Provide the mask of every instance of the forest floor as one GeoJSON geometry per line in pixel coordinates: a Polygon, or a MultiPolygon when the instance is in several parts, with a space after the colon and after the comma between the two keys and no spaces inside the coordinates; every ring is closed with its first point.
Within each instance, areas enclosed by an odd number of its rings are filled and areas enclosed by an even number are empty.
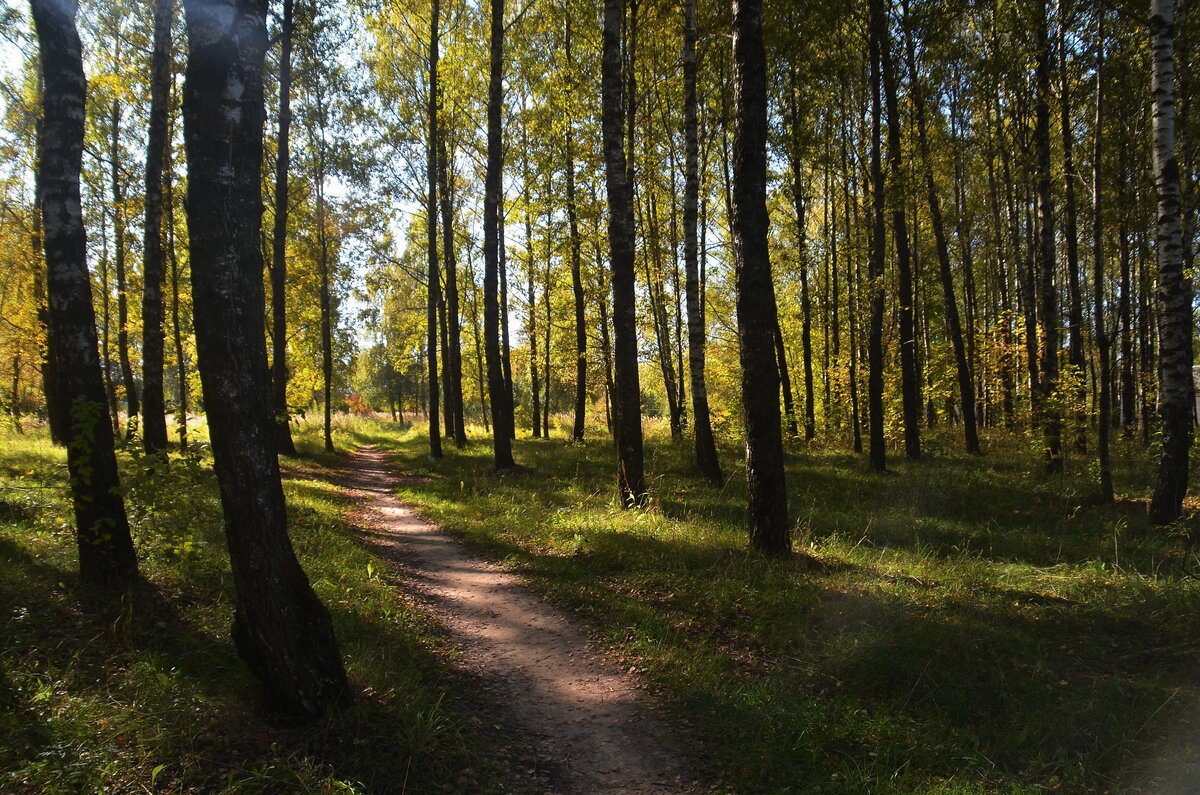
{"type": "MultiPolygon", "coordinates": [[[[927,430],[924,461],[889,460],[891,475],[875,475],[839,441],[787,441],[787,481],[794,553],[789,560],[764,559],[746,549],[744,477],[737,440],[725,431],[720,452],[729,481],[717,490],[695,475],[689,447],[652,419],[645,423],[649,505],[626,511],[617,504],[611,439],[592,425],[583,444],[555,426],[552,439],[516,439],[517,470],[495,473],[485,428],[469,427],[472,443],[431,463],[424,425],[340,416],[335,427],[336,454],[323,453],[316,423],[299,429],[300,456],[282,460],[292,542],[315,590],[330,611],[353,690],[349,703],[312,725],[283,725],[262,712],[258,687],[228,638],[234,596],[212,463],[202,435],[188,451],[172,450],[170,467],[149,466],[136,443],[121,444],[118,461],[145,587],[120,604],[98,605],[80,584],[64,458],[39,429],[0,433],[0,792],[444,792],[533,793],[604,789],[686,791],[695,781],[736,793],[907,793],[1196,792],[1200,760],[1200,500],[1189,498],[1187,518],[1167,528],[1149,527],[1144,515],[1155,469],[1155,448],[1119,439],[1114,453],[1117,504],[1099,505],[1090,458],[1073,453],[1063,474],[1046,475],[1034,440],[1022,432],[989,431],[983,456],[964,455],[954,427],[927,430]],[[536,652],[523,671],[491,642],[554,642],[571,622],[570,651],[536,652]],[[486,607],[453,600],[459,577],[477,580],[486,607]],[[577,733],[603,725],[616,739],[591,745],[577,733]],[[612,745],[644,755],[627,764],[603,757],[612,745]],[[589,685],[596,703],[571,703],[578,683],[589,685]],[[513,599],[524,604],[517,618],[493,621],[513,599]],[[562,659],[586,660],[590,648],[596,664],[563,670],[562,659]],[[373,447],[357,469],[348,450],[373,447]]],[[[1200,466],[1188,491],[1200,494],[1200,466]]]]}
{"type": "Polygon", "coordinates": [[[380,450],[366,445],[352,455],[343,481],[363,503],[365,516],[359,525],[372,528],[364,537],[373,551],[396,567],[402,586],[446,627],[455,650],[455,665],[486,689],[485,715],[473,717],[490,722],[525,747],[528,756],[512,765],[548,791],[559,793],[677,793],[698,791],[677,736],[672,736],[654,711],[658,707],[639,690],[635,676],[591,645],[584,629],[575,619],[523,586],[516,576],[484,561],[393,497],[394,479],[380,450]]]}

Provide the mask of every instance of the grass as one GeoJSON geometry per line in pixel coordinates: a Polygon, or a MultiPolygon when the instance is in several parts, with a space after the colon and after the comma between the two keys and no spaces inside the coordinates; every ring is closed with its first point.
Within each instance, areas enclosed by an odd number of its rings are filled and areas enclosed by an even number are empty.
{"type": "Polygon", "coordinates": [[[328,480],[340,457],[319,454],[315,434],[301,435],[301,459],[284,460],[293,542],[314,587],[331,611],[354,691],[351,705],[316,725],[280,725],[261,712],[256,685],[236,655],[229,637],[233,595],[211,460],[205,452],[173,456],[169,473],[149,471],[134,448],[120,453],[127,506],[147,587],[117,607],[94,608],[78,585],[63,453],[37,433],[0,436],[0,792],[220,792],[333,792],[481,790],[501,791],[513,788],[492,750],[496,743],[479,731],[460,694],[468,685],[447,666],[444,644],[433,627],[388,581],[387,568],[358,539],[363,528],[345,494],[328,480]]]}
{"type": "MultiPolygon", "coordinates": [[[[335,437],[343,453],[323,454],[314,428],[300,434],[301,457],[284,461],[293,540],[315,588],[331,610],[355,691],[352,705],[316,726],[278,725],[259,711],[256,688],[228,641],[233,598],[209,456],[174,456],[169,473],[149,472],[132,449],[120,454],[146,591],[115,609],[93,609],[78,586],[62,453],[36,434],[0,436],[0,791],[502,791],[523,786],[475,684],[451,672],[441,635],[388,580],[387,567],[366,549],[355,507],[329,480],[356,444],[381,445],[401,473],[400,496],[588,622],[617,662],[639,671],[696,744],[696,764],[706,778],[736,792],[956,793],[1190,791],[1200,775],[1197,735],[1200,563],[1190,541],[1195,521],[1153,530],[1143,519],[1154,461],[1140,448],[1121,449],[1116,475],[1122,498],[1115,508],[1094,505],[1086,461],[1073,461],[1065,476],[1044,477],[1026,438],[993,436],[982,459],[943,452],[920,463],[894,462],[891,476],[868,475],[863,461],[838,449],[794,443],[787,467],[796,558],[775,562],[745,551],[743,476],[735,449],[722,450],[731,481],[718,491],[693,475],[689,449],[650,426],[646,453],[653,492],[650,508],[630,512],[616,507],[611,441],[519,440],[519,471],[497,474],[482,440],[431,464],[423,429],[344,417],[335,437]]],[[[956,439],[929,439],[951,451],[956,439]]]]}
{"type": "Polygon", "coordinates": [[[591,623],[622,662],[637,669],[701,741],[698,764],[730,789],[745,792],[898,792],[1189,791],[1200,775],[1197,735],[1200,563],[1189,541],[1195,522],[1152,530],[1143,517],[1153,463],[1146,450],[1124,449],[1116,472],[1122,499],[1114,508],[1094,505],[1086,460],[1074,461],[1065,476],[1045,477],[1027,439],[997,436],[987,440],[988,455],[978,458],[945,453],[918,463],[895,462],[891,476],[869,475],[863,461],[838,450],[796,443],[789,451],[788,484],[798,554],[792,561],[768,561],[745,551],[743,476],[733,449],[723,451],[731,482],[721,491],[706,486],[690,469],[690,449],[651,429],[647,457],[653,493],[650,508],[630,512],[616,508],[612,444],[602,437],[579,445],[558,439],[517,441],[518,472],[495,474],[486,441],[448,452],[443,462],[428,462],[426,437],[413,431],[398,437],[362,429],[357,438],[387,447],[398,470],[411,474],[399,492],[405,500],[591,623]]]}

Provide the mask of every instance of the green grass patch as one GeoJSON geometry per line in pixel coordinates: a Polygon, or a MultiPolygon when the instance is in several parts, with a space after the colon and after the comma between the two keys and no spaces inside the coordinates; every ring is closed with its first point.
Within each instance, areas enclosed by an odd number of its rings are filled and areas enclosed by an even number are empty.
{"type": "MultiPolygon", "coordinates": [[[[502,790],[501,763],[489,754],[496,741],[479,732],[460,693],[467,687],[446,665],[444,644],[419,611],[389,582],[387,567],[362,544],[350,501],[329,479],[337,455],[284,460],[293,543],[314,587],[331,612],[354,691],[350,705],[316,725],[280,725],[262,713],[257,686],[237,657],[229,636],[234,598],[215,480],[203,445],[189,456],[172,453],[169,471],[152,471],[133,447],[119,453],[135,541],[148,588],[119,605],[97,609],[79,585],[63,454],[38,433],[0,437],[0,792],[182,791],[357,792],[391,791],[502,790]]],[[[316,450],[319,439],[306,429],[301,435],[301,452],[316,450]]],[[[354,446],[347,431],[341,431],[340,447],[354,446]]]]}
{"type": "Polygon", "coordinates": [[[742,792],[1009,792],[1143,790],[1187,791],[1200,777],[1197,719],[1200,648],[1200,563],[1189,541],[1192,525],[1153,530],[1143,517],[1153,465],[1148,451],[1122,448],[1116,474],[1123,499],[1114,507],[1097,507],[1087,461],[1074,461],[1066,475],[1046,477],[1024,437],[993,436],[983,458],[944,454],[916,463],[895,462],[890,476],[869,475],[864,462],[835,449],[795,444],[788,452],[788,485],[798,556],[785,563],[746,552],[743,472],[735,449],[722,451],[731,482],[717,491],[693,474],[689,447],[652,431],[646,440],[652,504],[642,511],[617,508],[611,440],[519,440],[514,447],[520,470],[496,474],[483,428],[473,429],[477,443],[430,463],[426,437],[409,429],[399,435],[363,426],[355,438],[385,447],[402,478],[399,495],[590,622],[627,666],[636,667],[702,741],[696,760],[714,778],[742,792]]]}

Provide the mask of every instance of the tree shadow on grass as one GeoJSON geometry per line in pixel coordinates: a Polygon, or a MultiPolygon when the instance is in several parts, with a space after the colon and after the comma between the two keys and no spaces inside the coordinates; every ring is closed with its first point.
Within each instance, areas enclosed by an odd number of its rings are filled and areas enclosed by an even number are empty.
{"type": "MultiPolygon", "coordinates": [[[[1009,585],[989,563],[1085,564],[1104,559],[1116,536],[1121,545],[1121,566],[1148,573],[1180,546],[1145,528],[1135,504],[1089,507],[1077,476],[1046,483],[1014,462],[954,458],[898,467],[895,478],[875,479],[848,455],[800,455],[790,458],[793,516],[813,540],[838,535],[871,547],[914,553],[927,572],[918,577],[864,564],[765,561],[744,551],[742,486],[734,482],[723,491],[673,480],[687,467],[664,445],[655,473],[667,472],[654,509],[669,521],[638,528],[583,527],[550,549],[524,525],[497,533],[495,512],[519,499],[494,478],[447,460],[443,480],[418,487],[436,496],[436,513],[490,558],[510,560],[556,601],[578,611],[625,649],[645,650],[653,681],[669,687],[681,709],[714,736],[710,749],[738,749],[714,762],[725,776],[764,791],[907,791],[941,780],[966,789],[1005,790],[1012,784],[1094,791],[1107,788],[1184,790],[1200,773],[1194,721],[1199,639],[1188,617],[1200,610],[1200,597],[1180,583],[1153,584],[1101,566],[1059,596],[1052,587],[1009,585]],[[698,528],[695,535],[674,534],[674,527],[698,528]]],[[[564,508],[611,480],[611,463],[589,450],[578,465],[543,444],[531,456],[547,474],[524,498],[534,513],[564,508]]]]}
{"type": "MultiPolygon", "coordinates": [[[[403,627],[383,616],[364,616],[356,604],[330,604],[349,668],[361,672],[348,704],[315,724],[281,723],[263,711],[257,685],[241,663],[226,632],[231,595],[189,591],[186,583],[169,592],[151,583],[141,585],[130,600],[101,607],[89,602],[74,573],[42,562],[21,545],[0,536],[0,601],[12,615],[0,615],[0,709],[4,714],[0,722],[0,787],[90,790],[110,785],[119,789],[147,787],[157,762],[156,787],[205,791],[240,789],[279,791],[322,788],[324,781],[345,781],[378,792],[407,781],[415,789],[427,788],[470,766],[460,735],[461,717],[437,708],[437,691],[448,689],[437,663],[403,627]],[[397,674],[380,673],[393,665],[397,674]]],[[[489,786],[477,782],[466,786],[482,791],[489,786]]]]}

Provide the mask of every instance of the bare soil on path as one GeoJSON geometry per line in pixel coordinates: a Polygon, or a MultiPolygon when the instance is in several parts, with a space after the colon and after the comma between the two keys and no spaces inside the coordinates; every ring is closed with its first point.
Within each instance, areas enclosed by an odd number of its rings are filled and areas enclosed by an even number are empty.
{"type": "Polygon", "coordinates": [[[397,499],[392,493],[395,480],[381,451],[365,446],[353,455],[344,485],[360,494],[370,511],[374,550],[397,566],[403,585],[444,626],[459,654],[454,663],[486,688],[489,703],[504,713],[496,718],[521,735],[515,740],[534,758],[520,760],[530,787],[556,793],[686,793],[701,791],[681,751],[682,741],[666,729],[652,712],[653,706],[632,675],[591,648],[585,631],[574,618],[552,606],[522,584],[516,576],[486,562],[397,499]]]}

